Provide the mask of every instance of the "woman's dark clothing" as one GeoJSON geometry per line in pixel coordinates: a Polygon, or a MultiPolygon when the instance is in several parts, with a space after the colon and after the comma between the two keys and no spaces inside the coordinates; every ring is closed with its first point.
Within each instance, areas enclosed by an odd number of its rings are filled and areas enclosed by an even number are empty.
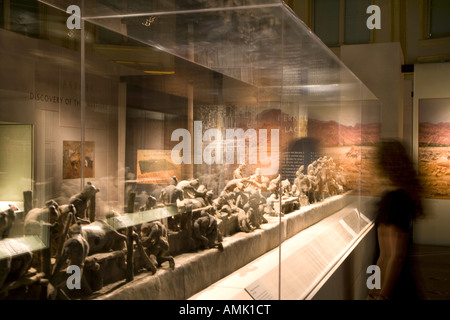
{"type": "Polygon", "coordinates": [[[389,224],[393,224],[401,229],[405,232],[410,232],[412,228],[412,222],[414,218],[415,214],[415,204],[413,200],[407,193],[406,191],[401,189],[395,190],[384,193],[379,203],[378,212],[376,220],[377,225],[381,223],[389,224]]]}
{"type": "Polygon", "coordinates": [[[395,225],[396,226],[409,235],[408,250],[405,260],[403,264],[401,273],[390,298],[392,300],[406,300],[421,299],[415,275],[414,267],[415,265],[411,258],[412,234],[412,227],[416,211],[415,202],[408,194],[405,190],[399,189],[384,193],[378,205],[378,210],[375,222],[377,227],[381,224],[395,225]]]}

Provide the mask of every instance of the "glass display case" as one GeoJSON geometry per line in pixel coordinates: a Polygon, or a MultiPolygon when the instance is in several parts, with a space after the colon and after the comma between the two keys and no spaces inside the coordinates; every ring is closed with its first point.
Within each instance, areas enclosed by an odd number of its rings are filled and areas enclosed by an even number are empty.
{"type": "Polygon", "coordinates": [[[281,254],[271,260],[274,272],[256,275],[254,281],[270,278],[272,298],[303,299],[308,295],[298,291],[308,274],[286,272],[295,262],[291,252],[301,252],[304,262],[317,254],[323,261],[310,269],[319,283],[334,264],[365,233],[372,220],[364,210],[365,200],[376,194],[371,165],[371,150],[380,137],[380,102],[299,19],[282,0],[169,1],[73,0],[12,1],[4,4],[0,32],[0,145],[5,152],[0,163],[1,240],[0,245],[0,296],[4,299],[21,299],[29,289],[28,299],[188,299],[274,249],[281,254]],[[288,241],[324,220],[332,232],[311,234],[310,250],[302,250],[288,241]],[[110,289],[120,282],[127,283],[116,290],[110,289]],[[328,251],[322,248],[330,243],[336,245],[328,251]]]}

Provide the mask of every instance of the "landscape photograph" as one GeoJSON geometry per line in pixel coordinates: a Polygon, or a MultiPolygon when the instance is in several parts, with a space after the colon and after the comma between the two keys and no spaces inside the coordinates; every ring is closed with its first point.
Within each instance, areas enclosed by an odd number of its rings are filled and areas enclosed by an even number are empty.
{"type": "Polygon", "coordinates": [[[332,108],[327,112],[321,114],[327,114],[329,118],[323,118],[311,112],[308,121],[308,136],[317,139],[321,142],[322,153],[333,158],[337,166],[345,173],[347,186],[348,189],[354,190],[364,195],[374,195],[378,194],[379,190],[374,182],[376,178],[373,174],[373,163],[375,147],[380,138],[381,126],[376,114],[362,123],[358,106],[354,107],[348,106],[345,112],[345,118],[342,117],[342,107],[334,112],[341,111],[341,114],[333,114],[332,108]]]}
{"type": "Polygon", "coordinates": [[[435,199],[450,199],[450,98],[448,99],[424,99],[419,101],[419,139],[418,162],[418,171],[424,185],[424,197],[435,199]]]}

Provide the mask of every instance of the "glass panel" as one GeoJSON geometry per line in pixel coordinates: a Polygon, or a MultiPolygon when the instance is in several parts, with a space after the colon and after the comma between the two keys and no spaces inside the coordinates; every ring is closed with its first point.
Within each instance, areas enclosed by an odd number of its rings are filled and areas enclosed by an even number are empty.
{"type": "Polygon", "coordinates": [[[39,15],[39,3],[35,1],[10,1],[2,4],[10,15],[10,30],[0,29],[0,49],[2,57],[0,61],[0,119],[2,149],[7,151],[0,172],[9,179],[1,181],[8,184],[7,191],[2,187],[1,201],[9,201],[13,200],[17,205],[12,212],[1,208],[0,257],[1,270],[0,275],[1,298],[13,299],[32,298],[41,298],[35,295],[43,288],[41,280],[51,278],[55,260],[61,253],[61,248],[53,244],[64,229],[65,218],[69,211],[69,198],[80,190],[83,177],[79,171],[84,164],[78,148],[66,148],[66,141],[82,142],[80,107],[81,96],[80,87],[81,54],[75,49],[80,47],[76,32],[71,34],[67,32],[65,21],[59,25],[55,22],[61,11],[47,7],[45,21],[39,15]],[[63,175],[67,168],[76,175],[68,178],[63,175]],[[46,32],[54,27],[56,31],[59,26],[65,26],[57,32],[46,32]],[[44,35],[48,35],[51,41],[44,40],[44,35]]]}
{"type": "MultiPolygon", "coordinates": [[[[109,19],[119,16],[129,17],[132,16],[145,16],[149,13],[161,15],[170,14],[176,14],[178,15],[189,14],[197,12],[202,13],[214,11],[237,11],[241,9],[249,9],[254,8],[258,9],[264,7],[279,7],[281,3],[277,0],[262,0],[258,1],[252,0],[203,0],[185,1],[179,2],[175,1],[155,0],[150,2],[143,0],[126,0],[122,1],[118,0],[97,0],[93,1],[84,1],[86,11],[84,16],[88,18],[109,19]]],[[[68,1],[62,0],[43,0],[42,2],[61,9],[66,9],[68,5],[68,1]]],[[[70,3],[81,7],[83,2],[82,0],[75,0],[70,3]]]]}
{"type": "MultiPolygon", "coordinates": [[[[280,1],[79,1],[47,0],[40,3],[44,13],[41,20],[42,39],[30,39],[2,29],[0,35],[2,54],[0,81],[0,122],[33,125],[32,208],[38,208],[48,223],[59,222],[56,237],[48,228],[37,237],[43,245],[31,248],[44,264],[35,264],[55,288],[56,298],[131,298],[135,278],[151,286],[166,276],[177,283],[158,290],[145,291],[145,299],[188,299],[272,250],[278,253],[268,261],[266,273],[259,269],[235,285],[237,296],[251,298],[256,281],[274,298],[306,298],[304,290],[293,293],[292,283],[303,283],[308,273],[291,275],[292,284],[287,276],[294,252],[307,261],[318,252],[327,257],[321,263],[312,265],[313,281],[321,281],[332,263],[362,234],[362,227],[371,224],[360,215],[361,197],[366,190],[361,172],[366,162],[361,148],[378,140],[370,125],[380,120],[377,100],[316,36],[280,1]],[[311,238],[312,250],[305,252],[288,244],[296,235],[322,220],[328,222],[329,236],[311,238]],[[82,13],[80,28],[70,29],[65,22],[79,17],[66,13],[68,5],[79,5],[82,13]],[[73,291],[77,284],[67,282],[72,266],[81,267],[82,289],[73,291]],[[85,240],[90,244],[85,256],[69,255],[73,241],[82,247],[85,240]],[[195,277],[183,273],[179,279],[171,269],[193,268],[195,277]],[[131,284],[118,290],[110,289],[123,279],[131,284]],[[320,251],[335,237],[339,238],[328,251],[320,251]],[[57,204],[59,217],[53,217],[57,204]]],[[[24,232],[23,225],[15,225],[24,232]]]]}
{"type": "MultiPolygon", "coordinates": [[[[298,103],[297,108],[304,116],[305,130],[300,138],[290,140],[291,144],[288,154],[291,158],[288,165],[293,167],[289,181],[304,193],[299,197],[304,200],[299,211],[288,213],[283,221],[291,232],[281,246],[281,299],[310,299],[342,257],[365,233],[370,220],[366,217],[365,202],[361,197],[363,190],[361,174],[366,165],[365,148],[370,148],[379,140],[380,110],[377,100],[358,79],[317,41],[315,37],[310,38],[301,42],[301,50],[296,51],[294,46],[285,47],[286,65],[304,66],[307,74],[302,91],[294,95],[289,86],[302,81],[285,77],[287,85],[283,87],[283,98],[298,103]],[[294,59],[302,51],[315,54],[300,60],[294,59]],[[333,202],[333,210],[327,206],[333,202]],[[317,206],[321,207],[315,212],[317,206]],[[315,64],[320,59],[321,63],[315,64]]],[[[286,31],[292,22],[292,30],[300,29],[300,23],[294,18],[286,17],[284,23],[286,31]]],[[[294,40],[295,32],[285,32],[283,43],[287,45],[294,40]]],[[[371,172],[369,168],[364,179],[369,178],[371,172]]]]}

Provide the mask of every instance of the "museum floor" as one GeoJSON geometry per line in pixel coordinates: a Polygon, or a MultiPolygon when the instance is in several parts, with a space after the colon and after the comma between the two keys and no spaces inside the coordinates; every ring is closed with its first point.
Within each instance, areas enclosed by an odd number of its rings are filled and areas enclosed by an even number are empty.
{"type": "Polygon", "coordinates": [[[416,260],[419,269],[421,274],[422,284],[423,285],[422,290],[424,295],[424,299],[431,300],[450,300],[450,247],[423,245],[415,245],[413,252],[413,256],[416,260]]]}

